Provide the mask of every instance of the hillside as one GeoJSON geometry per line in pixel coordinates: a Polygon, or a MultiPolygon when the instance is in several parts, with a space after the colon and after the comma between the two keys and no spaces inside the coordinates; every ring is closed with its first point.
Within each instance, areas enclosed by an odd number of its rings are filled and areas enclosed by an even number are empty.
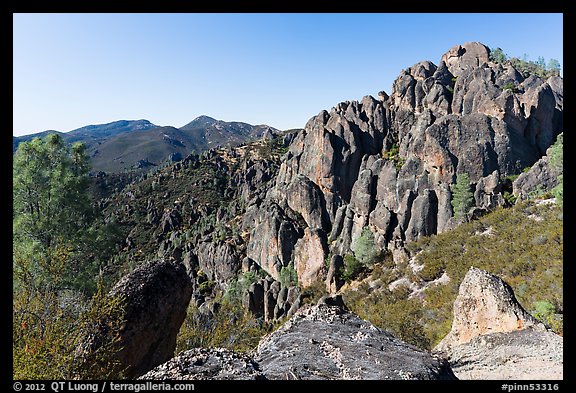
{"type": "MultiPolygon", "coordinates": [[[[87,126],[65,133],[59,133],[67,143],[82,142],[87,145],[93,172],[103,171],[113,173],[118,173],[126,171],[146,171],[167,161],[178,161],[192,152],[201,152],[213,147],[230,145],[234,145],[262,137],[265,133],[276,133],[280,131],[265,125],[254,126],[246,123],[236,122],[226,122],[205,116],[201,116],[182,127],[178,128],[169,126],[161,127],[153,124],[146,120],[127,121],[123,120],[105,124],[87,126]]],[[[17,137],[13,137],[13,153],[20,142],[30,140],[37,136],[41,137],[54,131],[45,131],[40,133],[17,137]]]]}
{"type": "MultiPolygon", "coordinates": [[[[131,376],[137,376],[181,352],[180,362],[221,360],[254,366],[254,361],[226,350],[249,352],[258,344],[263,358],[253,360],[270,368],[267,375],[288,375],[290,370],[314,379],[306,364],[288,369],[284,360],[268,352],[260,337],[276,329],[274,345],[301,323],[312,338],[304,346],[332,360],[321,372],[344,379],[351,374],[335,348],[319,339],[305,322],[311,304],[337,305],[341,310],[315,308],[311,320],[331,323],[339,318],[359,327],[358,317],[367,320],[365,330],[379,332],[373,338],[359,329],[352,336],[354,343],[402,340],[399,357],[422,358],[424,364],[434,364],[433,376],[414,370],[418,378],[454,377],[444,362],[429,358],[429,352],[450,332],[458,289],[473,266],[499,276],[513,288],[521,305],[556,333],[562,335],[563,294],[563,79],[557,76],[543,78],[519,73],[511,63],[493,63],[487,46],[474,42],[452,47],[435,63],[425,60],[401,71],[390,92],[339,103],[311,118],[303,129],[280,133],[270,127],[221,122],[203,115],[181,128],[161,127],[116,135],[90,148],[95,168],[108,171],[126,169],[138,163],[155,167],[121,188],[112,182],[95,202],[103,216],[94,230],[114,230],[114,254],[98,270],[112,291],[132,290],[155,310],[177,309],[164,335],[160,314],[147,315],[146,307],[135,303],[136,322],[154,318],[155,329],[143,328],[149,336],[162,330],[162,360],[144,361],[131,376]],[[150,288],[139,282],[159,269],[175,276],[182,293],[159,279],[160,301],[149,294],[150,288]],[[180,154],[172,164],[158,165],[165,155],[180,154]],[[179,300],[170,301],[175,291],[179,300]]],[[[388,373],[366,372],[357,375],[382,375],[407,380],[413,375],[398,374],[393,364],[388,373]]],[[[293,349],[287,344],[285,358],[292,359],[293,349]]],[[[256,368],[247,374],[251,378],[260,375],[256,368]]],[[[332,325],[321,327],[337,336],[332,325]]],[[[139,349],[137,339],[130,347],[139,349]]],[[[150,341],[140,343],[148,349],[150,341]]]]}

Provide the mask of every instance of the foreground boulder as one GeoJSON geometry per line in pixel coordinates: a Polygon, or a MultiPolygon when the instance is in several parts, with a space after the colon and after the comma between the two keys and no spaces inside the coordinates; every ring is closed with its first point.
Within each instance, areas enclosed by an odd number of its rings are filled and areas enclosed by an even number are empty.
{"type": "Polygon", "coordinates": [[[288,321],[278,329],[259,343],[255,359],[268,379],[300,379],[304,380],[351,379],[455,379],[449,367],[444,361],[401,341],[395,337],[337,306],[323,304],[301,309],[288,321]]]}
{"type": "Polygon", "coordinates": [[[554,333],[527,328],[522,330],[505,333],[496,333],[478,336],[465,344],[454,347],[450,352],[449,360],[451,367],[458,378],[464,380],[550,380],[563,379],[563,338],[554,333]]]}
{"type": "Polygon", "coordinates": [[[563,361],[563,338],[548,330],[546,326],[524,310],[515,297],[512,288],[499,278],[480,269],[470,268],[460,286],[458,296],[454,304],[454,316],[452,328],[448,335],[434,348],[434,352],[440,352],[447,358],[454,373],[460,379],[562,379],[563,361]]]}
{"type": "Polygon", "coordinates": [[[272,334],[262,339],[253,357],[218,348],[189,350],[142,376],[141,379],[172,379],[177,380],[210,379],[228,379],[311,380],[386,379],[456,379],[447,362],[424,351],[409,345],[335,304],[341,304],[341,299],[324,298],[318,305],[302,308],[288,321],[272,334]]]}
{"type": "Polygon", "coordinates": [[[543,324],[523,309],[516,299],[511,287],[499,278],[482,270],[471,267],[467,273],[459,288],[459,293],[454,305],[454,315],[452,329],[444,339],[439,343],[435,349],[440,351],[449,349],[456,345],[467,343],[477,336],[487,334],[499,332],[509,332],[524,329],[528,327],[536,327],[542,331],[546,330],[543,324]]]}
{"type": "MultiPolygon", "coordinates": [[[[173,357],[176,344],[176,337],[185,318],[187,309],[192,293],[192,285],[187,275],[183,265],[160,261],[142,264],[131,273],[124,277],[114,286],[109,295],[113,297],[118,296],[124,300],[124,313],[123,318],[125,322],[120,332],[117,344],[120,349],[115,355],[121,369],[128,378],[136,377],[173,357]]],[[[106,345],[106,332],[105,328],[92,334],[82,346],[84,351],[93,351],[102,345],[106,345]]]]}
{"type": "Polygon", "coordinates": [[[200,348],[196,348],[183,352],[178,356],[163,364],[139,378],[146,380],[250,380],[266,379],[259,370],[258,366],[249,356],[236,353],[227,349],[217,348],[208,349],[200,348]]]}

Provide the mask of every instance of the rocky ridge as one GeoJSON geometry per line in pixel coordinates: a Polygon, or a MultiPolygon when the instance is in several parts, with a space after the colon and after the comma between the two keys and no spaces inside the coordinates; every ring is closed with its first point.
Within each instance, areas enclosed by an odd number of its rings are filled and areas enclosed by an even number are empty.
{"type": "Polygon", "coordinates": [[[553,76],[546,81],[534,76],[525,78],[510,65],[495,64],[489,61],[489,49],[477,42],[451,48],[438,66],[428,61],[420,62],[402,72],[395,82],[391,95],[381,94],[381,101],[367,95],[360,101],[342,102],[329,111],[323,111],[308,121],[303,131],[297,134],[280,166],[274,185],[263,200],[247,208],[243,228],[251,234],[247,244],[246,255],[277,280],[281,268],[293,264],[304,286],[326,277],[327,268],[321,263],[327,256],[353,254],[363,228],[368,227],[373,234],[378,248],[392,250],[396,261],[404,259],[403,245],[420,237],[446,231],[459,223],[453,216],[451,190],[457,176],[464,173],[469,174],[474,193],[475,214],[506,204],[503,193],[507,185],[505,178],[535,163],[555,139],[562,126],[562,80],[553,76]],[[510,84],[517,87],[511,90],[504,87],[510,84]]]}
{"type": "Polygon", "coordinates": [[[212,149],[200,155],[193,154],[170,166],[144,176],[142,181],[101,202],[110,220],[119,222],[127,229],[123,255],[134,264],[153,256],[184,263],[193,283],[195,304],[199,305],[213,297],[213,289],[226,291],[239,274],[251,272],[260,276],[242,293],[243,305],[268,321],[292,315],[301,304],[300,289],[324,280],[327,292],[336,293],[344,282],[339,275],[345,266],[344,257],[355,254],[358,240],[365,228],[372,232],[376,249],[391,251],[396,265],[407,260],[405,244],[421,237],[446,231],[463,221],[453,216],[452,189],[458,174],[469,174],[475,203],[467,216],[472,217],[509,203],[504,197],[505,193],[523,194],[520,187],[513,187],[508,178],[537,162],[562,129],[563,91],[561,78],[524,77],[510,65],[495,64],[490,61],[488,48],[477,42],[451,48],[437,65],[425,60],[403,70],[395,82],[391,94],[381,92],[378,99],[368,96],[359,101],[344,102],[311,118],[303,130],[284,134],[269,132],[259,142],[228,148],[212,149]],[[300,286],[281,282],[282,269],[294,269],[300,286]],[[145,223],[135,220],[134,216],[146,217],[145,223]]]}

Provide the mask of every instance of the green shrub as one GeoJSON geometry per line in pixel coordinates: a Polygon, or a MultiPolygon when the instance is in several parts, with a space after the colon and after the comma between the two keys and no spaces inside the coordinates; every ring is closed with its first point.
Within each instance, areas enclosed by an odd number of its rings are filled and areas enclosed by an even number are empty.
{"type": "Polygon", "coordinates": [[[555,305],[548,301],[537,301],[533,303],[533,308],[530,313],[539,320],[544,323],[555,331],[561,334],[563,333],[562,318],[558,318],[557,309],[555,305]]]}
{"type": "Polygon", "coordinates": [[[363,267],[362,263],[351,254],[344,255],[344,270],[342,274],[342,279],[347,282],[349,282],[354,279],[363,271],[363,267]]]}
{"type": "Polygon", "coordinates": [[[241,352],[248,352],[254,349],[262,337],[271,331],[274,325],[265,323],[257,319],[237,301],[225,299],[221,299],[214,315],[199,312],[198,308],[191,303],[188,309],[186,318],[177,337],[176,354],[192,348],[214,348],[219,347],[241,352]]]}
{"type": "Polygon", "coordinates": [[[511,91],[515,93],[516,93],[519,91],[514,82],[508,82],[503,86],[503,90],[506,91],[511,91]]]}
{"type": "Polygon", "coordinates": [[[298,286],[298,278],[297,273],[292,263],[288,265],[282,267],[279,273],[279,280],[283,287],[298,286]]]}

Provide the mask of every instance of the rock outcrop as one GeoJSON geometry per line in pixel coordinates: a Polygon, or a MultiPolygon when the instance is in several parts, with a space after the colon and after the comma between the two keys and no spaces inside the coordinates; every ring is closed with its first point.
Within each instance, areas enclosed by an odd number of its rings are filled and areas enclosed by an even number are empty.
{"type": "Polygon", "coordinates": [[[523,309],[516,299],[512,290],[506,283],[497,277],[479,269],[470,268],[460,286],[458,296],[454,304],[454,317],[451,331],[433,350],[446,356],[456,376],[460,379],[551,379],[562,378],[562,358],[563,338],[546,329],[548,328],[523,309]]]}
{"type": "Polygon", "coordinates": [[[249,207],[250,215],[243,228],[251,232],[247,244],[248,256],[276,279],[282,266],[297,266],[299,280],[305,287],[315,280],[326,280],[329,269],[321,269],[318,260],[354,253],[356,241],[366,226],[372,231],[377,247],[391,250],[396,259],[401,258],[404,243],[447,230],[459,222],[453,217],[451,190],[458,174],[467,173],[471,180],[476,212],[484,212],[507,203],[503,196],[507,176],[517,174],[538,160],[562,130],[563,93],[562,78],[554,77],[544,80],[536,76],[524,77],[511,65],[491,63],[489,49],[481,43],[468,43],[451,49],[443,56],[439,65],[424,60],[402,71],[394,83],[391,95],[380,94],[380,100],[367,96],[359,101],[346,101],[310,119],[303,130],[296,134],[263,201],[249,207]],[[309,256],[310,266],[304,266],[305,255],[309,256]],[[313,243],[317,252],[312,254],[308,251],[313,243]]]}
{"type": "Polygon", "coordinates": [[[563,380],[563,338],[551,332],[544,332],[530,328],[506,333],[496,333],[478,336],[465,344],[456,346],[450,351],[449,360],[451,367],[458,379],[465,380],[563,380]]]}
{"type": "Polygon", "coordinates": [[[477,268],[470,268],[459,288],[459,293],[454,305],[452,329],[444,339],[436,346],[435,351],[445,351],[454,346],[466,343],[478,336],[492,333],[517,331],[530,327],[534,327],[540,330],[546,330],[545,326],[521,307],[509,285],[497,277],[477,268]]]}
{"type": "Polygon", "coordinates": [[[167,362],[155,368],[139,378],[145,380],[256,380],[265,379],[254,360],[246,355],[236,353],[232,351],[220,348],[207,349],[199,348],[195,348],[184,352],[167,362]]]}
{"type": "MultiPolygon", "coordinates": [[[[111,297],[119,296],[124,301],[124,324],[119,334],[119,340],[116,344],[120,349],[115,356],[120,368],[128,378],[136,377],[161,364],[173,357],[176,344],[176,337],[185,318],[187,309],[192,293],[192,286],[183,266],[162,261],[157,261],[144,264],[140,266],[119,281],[110,292],[111,297]]],[[[102,331],[94,332],[82,346],[82,351],[96,350],[99,345],[106,344],[103,339],[106,335],[106,325],[102,331]]]]}
{"type": "MultiPolygon", "coordinates": [[[[563,168],[558,166],[552,165],[550,161],[550,148],[549,148],[546,155],[540,159],[526,172],[519,175],[517,179],[513,183],[513,194],[518,197],[519,201],[528,199],[531,194],[548,192],[559,183],[559,176],[563,174],[563,168]]],[[[559,137],[562,137],[562,133],[559,137]]]]}
{"type": "Polygon", "coordinates": [[[293,317],[278,329],[259,343],[255,358],[267,379],[379,379],[455,379],[449,367],[442,360],[403,342],[393,336],[337,306],[330,306],[325,303],[300,309],[293,317]]]}
{"type": "Polygon", "coordinates": [[[246,356],[222,349],[194,349],[187,351],[144,375],[142,379],[228,379],[315,380],[384,379],[405,380],[456,379],[447,363],[441,359],[407,344],[340,307],[342,298],[324,298],[320,304],[301,309],[275,332],[261,340],[253,357],[246,356]]]}

